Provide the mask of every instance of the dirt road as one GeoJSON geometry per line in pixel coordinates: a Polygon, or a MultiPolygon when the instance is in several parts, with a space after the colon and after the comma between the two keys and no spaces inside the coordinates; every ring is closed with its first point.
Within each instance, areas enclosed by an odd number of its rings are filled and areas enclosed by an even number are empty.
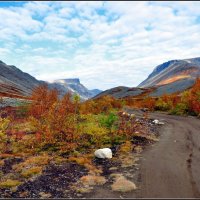
{"type": "MultiPolygon", "coordinates": [[[[127,193],[117,193],[110,190],[109,186],[105,187],[98,187],[93,193],[88,195],[88,198],[200,198],[200,120],[194,117],[187,117],[175,116],[159,113],[150,113],[150,118],[157,119],[166,123],[160,127],[160,138],[158,142],[145,148],[141,155],[138,167],[139,169],[135,175],[133,180],[138,187],[138,189],[127,193]]],[[[126,110],[129,114],[134,113],[136,116],[141,117],[143,113],[138,110],[130,110],[126,110]]]]}
{"type": "Polygon", "coordinates": [[[167,115],[165,114],[151,113],[150,116],[152,118],[161,120],[166,123],[161,130],[161,134],[160,141],[153,146],[146,149],[141,159],[141,189],[138,197],[147,198],[195,198],[200,197],[200,120],[193,117],[183,117],[167,115]]]}

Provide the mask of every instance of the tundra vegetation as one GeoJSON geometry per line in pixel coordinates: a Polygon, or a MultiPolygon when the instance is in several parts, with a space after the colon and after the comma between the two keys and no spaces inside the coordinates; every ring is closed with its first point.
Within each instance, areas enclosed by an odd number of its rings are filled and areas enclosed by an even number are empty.
{"type": "Polygon", "coordinates": [[[151,111],[163,111],[176,115],[192,115],[200,117],[200,79],[197,79],[194,85],[189,89],[183,92],[169,95],[170,94],[165,94],[158,98],[152,97],[144,97],[138,100],[137,98],[132,98],[130,97],[125,99],[126,105],[127,105],[134,108],[142,108],[146,107],[147,108],[151,111]]]}
{"type": "Polygon", "coordinates": [[[0,114],[0,192],[8,188],[12,191],[16,191],[18,187],[29,180],[33,180],[41,175],[49,164],[60,165],[63,163],[73,162],[84,167],[88,170],[88,174],[79,179],[79,181],[70,188],[74,190],[86,192],[91,190],[91,187],[87,188],[85,186],[96,184],[103,184],[107,181],[102,175],[102,169],[94,165],[93,161],[94,157],[94,151],[99,148],[107,147],[110,148],[119,147],[118,156],[117,160],[123,163],[123,167],[131,166],[135,161],[130,152],[134,151],[141,152],[141,146],[134,143],[134,138],[142,138],[142,141],[156,141],[156,137],[149,125],[149,120],[147,115],[140,119],[132,115],[123,112],[123,106],[125,105],[136,108],[147,108],[152,111],[159,110],[181,115],[188,114],[200,116],[200,81],[199,78],[191,89],[180,94],[165,95],[157,99],[151,97],[145,98],[139,101],[130,98],[122,99],[116,99],[110,96],[104,96],[100,98],[81,102],[78,96],[73,96],[69,93],[60,98],[58,90],[53,89],[49,89],[45,84],[38,87],[33,91],[30,102],[19,106],[16,108],[4,110],[0,114]]]}

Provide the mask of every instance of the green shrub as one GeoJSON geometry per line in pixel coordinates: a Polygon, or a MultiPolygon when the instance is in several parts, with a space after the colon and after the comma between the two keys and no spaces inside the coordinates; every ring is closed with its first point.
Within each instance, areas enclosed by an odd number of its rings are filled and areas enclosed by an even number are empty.
{"type": "Polygon", "coordinates": [[[155,105],[155,110],[167,111],[171,109],[172,105],[172,102],[167,102],[167,103],[160,98],[159,98],[155,105]]]}
{"type": "Polygon", "coordinates": [[[182,103],[178,103],[175,107],[176,108],[173,108],[170,112],[170,114],[181,115],[187,114],[188,112],[188,106],[186,104],[182,103]]]}
{"type": "Polygon", "coordinates": [[[112,129],[112,128],[116,128],[115,123],[118,119],[118,116],[114,113],[110,113],[107,115],[102,115],[99,120],[100,125],[107,128],[107,130],[108,128],[111,133],[112,129]]]}

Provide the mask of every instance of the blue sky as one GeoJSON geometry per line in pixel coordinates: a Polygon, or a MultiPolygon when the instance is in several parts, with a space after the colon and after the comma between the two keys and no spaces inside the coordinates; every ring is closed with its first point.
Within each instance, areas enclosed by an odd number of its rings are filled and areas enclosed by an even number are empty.
{"type": "Polygon", "coordinates": [[[90,89],[97,88],[104,90],[113,87],[122,85],[127,86],[136,86],[147,77],[156,66],[166,61],[173,59],[180,59],[196,57],[200,57],[200,45],[199,41],[200,31],[200,2],[169,2],[165,1],[157,2],[130,2],[120,1],[116,2],[110,1],[102,2],[98,1],[88,2],[32,2],[0,2],[0,60],[8,64],[16,65],[17,67],[41,80],[52,81],[56,79],[70,78],[74,78],[78,77],[84,85],[90,89]]]}

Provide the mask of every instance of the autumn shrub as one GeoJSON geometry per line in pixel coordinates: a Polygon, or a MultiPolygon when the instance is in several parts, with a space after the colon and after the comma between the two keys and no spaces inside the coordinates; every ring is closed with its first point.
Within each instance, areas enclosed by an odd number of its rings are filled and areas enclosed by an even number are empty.
{"type": "Polygon", "coordinates": [[[199,116],[200,114],[200,78],[198,78],[195,83],[193,87],[191,88],[189,97],[188,98],[188,102],[189,112],[195,115],[199,116]]]}
{"type": "Polygon", "coordinates": [[[16,115],[18,118],[23,118],[28,117],[29,105],[29,103],[28,103],[22,102],[24,103],[21,103],[17,106],[16,115]]]}
{"type": "Polygon", "coordinates": [[[170,110],[172,106],[172,102],[168,101],[167,102],[165,101],[161,98],[160,98],[156,101],[155,106],[155,110],[167,111],[170,110]]]}
{"type": "Polygon", "coordinates": [[[115,99],[114,97],[107,95],[105,96],[103,96],[96,99],[90,100],[87,101],[82,103],[80,107],[80,112],[83,114],[91,114],[89,113],[95,114],[106,113],[106,114],[110,112],[111,110],[116,109],[121,109],[124,103],[123,101],[115,99]]]}
{"type": "Polygon", "coordinates": [[[29,106],[29,111],[30,115],[29,119],[32,125],[37,128],[35,136],[36,141],[35,145],[40,147],[43,150],[53,150],[57,151],[58,150],[62,152],[69,151],[77,147],[76,141],[78,135],[76,129],[76,109],[78,108],[77,101],[73,102],[72,97],[70,93],[68,93],[61,98],[59,98],[59,94],[57,90],[53,89],[48,89],[47,85],[42,85],[37,88],[33,91],[32,98],[32,102],[29,106]]]}
{"type": "Polygon", "coordinates": [[[0,118],[0,153],[2,153],[6,152],[11,142],[11,139],[6,132],[9,126],[10,122],[11,121],[7,118],[0,118]]]}
{"type": "Polygon", "coordinates": [[[78,132],[80,136],[79,145],[79,149],[82,148],[82,149],[86,148],[90,148],[95,147],[97,148],[106,143],[109,143],[110,139],[110,137],[106,128],[107,127],[102,127],[99,123],[99,117],[98,115],[88,114],[86,115],[81,115],[82,119],[86,119],[80,123],[79,122],[78,128],[78,132]]]}
{"type": "Polygon", "coordinates": [[[171,114],[180,115],[184,115],[188,113],[188,108],[186,104],[182,103],[178,103],[170,112],[171,114]]]}
{"type": "Polygon", "coordinates": [[[46,114],[51,106],[58,101],[58,92],[56,89],[52,89],[50,90],[46,84],[42,84],[44,85],[39,86],[34,89],[30,98],[32,101],[29,107],[29,114],[34,117],[38,119],[39,117],[39,119],[46,114]]]}

